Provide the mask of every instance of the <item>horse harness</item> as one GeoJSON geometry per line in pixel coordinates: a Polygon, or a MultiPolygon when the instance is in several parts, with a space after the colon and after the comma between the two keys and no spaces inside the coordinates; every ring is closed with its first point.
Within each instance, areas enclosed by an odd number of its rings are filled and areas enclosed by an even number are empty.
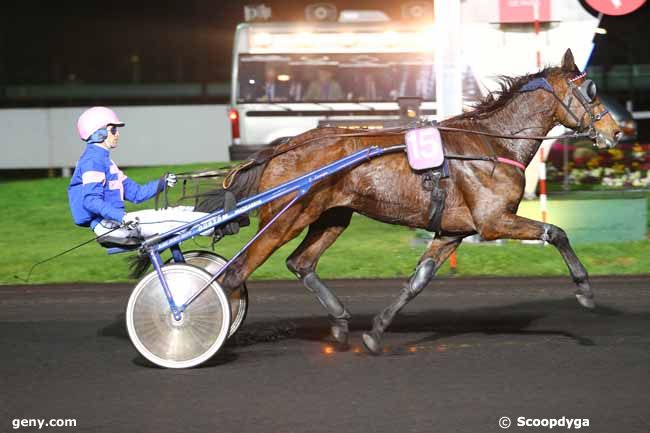
{"type": "MultiPolygon", "coordinates": [[[[487,136],[495,134],[488,131],[476,131],[485,148],[489,149],[490,156],[477,156],[452,154],[446,153],[442,166],[432,168],[425,171],[422,175],[422,185],[423,189],[430,192],[430,203],[428,213],[428,217],[427,230],[433,233],[435,238],[438,238],[441,234],[442,215],[444,210],[447,191],[440,184],[441,180],[449,177],[448,159],[479,160],[491,161],[493,165],[490,176],[493,176],[497,162],[503,163],[517,167],[523,171],[527,168],[522,164],[516,161],[498,156],[487,136]]],[[[439,128],[443,131],[445,127],[439,127],[436,121],[428,121],[425,125],[439,128]]]]}
{"type": "Polygon", "coordinates": [[[610,112],[605,107],[601,113],[594,113],[595,99],[597,92],[596,84],[590,79],[586,79],[581,85],[577,86],[575,82],[586,77],[586,72],[567,80],[567,84],[571,92],[566,103],[555,92],[546,78],[542,77],[535,78],[523,85],[519,92],[525,92],[537,90],[543,90],[553,95],[560,104],[574,120],[576,122],[578,131],[586,131],[584,135],[594,140],[598,135],[594,123],[600,120],[610,112]],[[585,112],[584,114],[578,117],[571,108],[574,98],[580,103],[585,112]],[[584,123],[585,113],[589,118],[589,123],[585,125],[584,123]]]}
{"type": "Polygon", "coordinates": [[[446,158],[441,166],[426,170],[422,175],[422,188],[426,191],[430,191],[430,203],[428,213],[428,221],[426,229],[434,234],[435,238],[440,236],[442,218],[447,192],[445,188],[441,187],[440,182],[441,180],[449,177],[449,170],[446,158]]]}

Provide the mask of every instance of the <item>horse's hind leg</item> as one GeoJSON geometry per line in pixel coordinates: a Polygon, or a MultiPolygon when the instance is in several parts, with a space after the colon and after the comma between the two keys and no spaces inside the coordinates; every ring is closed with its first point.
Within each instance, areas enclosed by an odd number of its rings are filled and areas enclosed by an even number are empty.
{"type": "Polygon", "coordinates": [[[330,318],[332,335],[336,342],[343,345],[347,344],[348,334],[348,322],[350,315],[345,307],[331,289],[320,279],[315,270],[319,259],[323,253],[349,225],[352,214],[352,210],[345,208],[335,208],[327,211],[316,221],[310,225],[307,235],[299,246],[290,256],[287,260],[287,266],[303,283],[309,290],[315,293],[318,299],[328,312],[330,318]]]}
{"type": "Polygon", "coordinates": [[[434,239],[429,247],[422,257],[415,271],[411,276],[407,284],[405,285],[396,301],[385,309],[373,319],[373,327],[371,331],[362,335],[364,345],[372,354],[379,354],[381,351],[381,339],[383,334],[394,318],[397,313],[409,302],[418,295],[431,280],[435,273],[461,242],[464,237],[443,237],[438,239],[434,239]]]}

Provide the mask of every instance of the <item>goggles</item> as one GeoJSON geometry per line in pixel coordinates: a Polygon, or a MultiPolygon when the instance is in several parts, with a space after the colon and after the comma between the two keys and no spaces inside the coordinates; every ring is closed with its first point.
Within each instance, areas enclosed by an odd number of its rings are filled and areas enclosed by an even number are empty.
{"type": "Polygon", "coordinates": [[[597,94],[597,88],[595,83],[590,79],[586,79],[581,85],[576,87],[576,91],[575,93],[577,98],[584,104],[592,104],[597,94]]]}

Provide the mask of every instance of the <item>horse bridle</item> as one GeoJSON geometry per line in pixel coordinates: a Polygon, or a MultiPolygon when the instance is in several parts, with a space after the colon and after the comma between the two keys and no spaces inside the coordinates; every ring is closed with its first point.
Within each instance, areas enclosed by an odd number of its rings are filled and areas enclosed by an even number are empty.
{"type": "Polygon", "coordinates": [[[581,132],[586,132],[590,138],[596,140],[598,133],[594,124],[609,113],[608,109],[604,107],[602,112],[595,114],[594,110],[596,103],[595,99],[597,94],[596,84],[590,79],[585,79],[583,83],[578,86],[574,82],[586,77],[586,72],[585,72],[571,79],[567,79],[567,83],[571,92],[567,104],[556,94],[554,90],[550,91],[560,103],[567,112],[577,123],[577,130],[581,132]],[[581,105],[585,112],[579,118],[571,108],[574,97],[581,105]],[[585,114],[589,116],[589,125],[584,125],[585,114]]]}

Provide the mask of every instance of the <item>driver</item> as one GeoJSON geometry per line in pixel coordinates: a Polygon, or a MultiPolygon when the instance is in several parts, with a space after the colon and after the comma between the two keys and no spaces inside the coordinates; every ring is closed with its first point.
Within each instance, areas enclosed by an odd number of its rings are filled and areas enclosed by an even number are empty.
{"type": "Polygon", "coordinates": [[[88,144],[78,161],[68,189],[69,205],[75,224],[91,228],[98,237],[102,236],[102,241],[123,244],[136,244],[143,238],[168,231],[206,215],[202,212],[195,212],[192,206],[181,206],[158,210],[145,210],[126,213],[124,203],[124,199],[137,204],[153,197],[166,187],[175,187],[177,177],[172,172],[159,179],[140,185],[126,176],[110,158],[110,152],[117,148],[120,135],[119,128],[125,126],[113,110],[105,107],[93,107],[82,113],[77,122],[78,135],[88,144]]]}

